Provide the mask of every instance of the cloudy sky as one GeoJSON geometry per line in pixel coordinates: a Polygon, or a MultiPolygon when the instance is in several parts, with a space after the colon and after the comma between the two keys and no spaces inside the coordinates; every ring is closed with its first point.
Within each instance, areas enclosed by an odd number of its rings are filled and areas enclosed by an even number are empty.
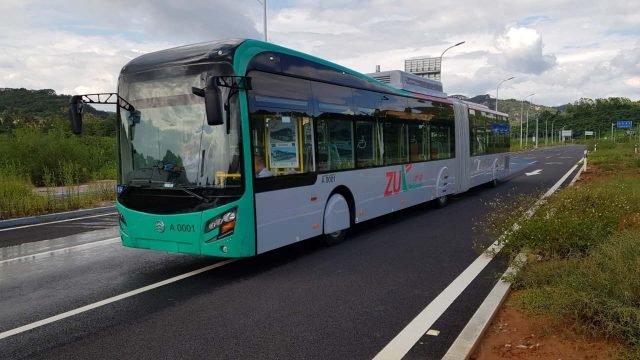
{"type": "MultiPolygon", "coordinates": [[[[544,0],[479,2],[470,0],[444,1],[410,0],[268,0],[268,41],[315,55],[364,73],[373,72],[377,63],[385,70],[402,69],[406,58],[421,56],[437,56],[450,45],[463,41],[467,43],[447,51],[443,61],[443,82],[447,93],[469,95],[488,94],[495,96],[496,86],[503,78],[516,77],[500,86],[500,97],[520,99],[534,92],[533,102],[546,105],[559,105],[584,97],[592,98],[618,96],[640,101],[640,2],[635,0],[581,1],[544,0]]],[[[89,0],[0,0],[0,87],[53,88],[59,93],[72,94],[97,91],[106,92],[114,91],[119,70],[128,61],[143,53],[180,45],[226,38],[263,38],[262,5],[256,0],[225,1],[221,0],[126,0],[93,1],[89,0]]]]}

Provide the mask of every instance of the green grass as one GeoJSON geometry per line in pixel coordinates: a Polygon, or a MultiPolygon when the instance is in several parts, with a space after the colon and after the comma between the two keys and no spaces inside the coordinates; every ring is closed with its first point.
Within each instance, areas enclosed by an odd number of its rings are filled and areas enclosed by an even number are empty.
{"type": "MultiPolygon", "coordinates": [[[[518,231],[511,231],[503,238],[504,246],[501,254],[512,257],[522,251],[529,254],[530,261],[518,274],[510,278],[515,288],[519,290],[517,301],[524,310],[538,314],[547,314],[582,333],[609,337],[630,345],[630,350],[621,356],[631,358],[640,353],[640,155],[634,154],[632,144],[617,144],[610,143],[598,143],[598,150],[589,154],[588,162],[594,167],[584,175],[590,180],[565,189],[548,198],[530,219],[523,221],[523,214],[536,200],[530,197],[513,196],[494,202],[494,209],[486,223],[481,224],[481,228],[489,231],[493,238],[507,231],[514,222],[520,225],[518,231]]],[[[593,143],[586,146],[592,151],[593,143]]]]}
{"type": "Polygon", "coordinates": [[[525,289],[516,299],[525,310],[539,314],[549,314],[576,325],[577,329],[592,335],[600,335],[621,340],[637,348],[640,344],[640,229],[615,232],[604,242],[594,246],[588,256],[565,259],[556,257],[527,266],[514,280],[514,288],[525,289]]]}
{"type": "Polygon", "coordinates": [[[46,186],[46,176],[51,176],[48,180],[57,185],[63,185],[70,182],[64,179],[63,166],[75,166],[74,174],[79,182],[85,182],[102,179],[116,179],[116,146],[115,139],[111,137],[91,136],[84,136],[80,137],[72,135],[60,128],[54,128],[45,132],[35,128],[21,128],[10,134],[0,134],[0,166],[11,169],[16,173],[27,175],[31,182],[38,186],[46,186]]]}
{"type": "Polygon", "coordinates": [[[91,136],[81,137],[73,136],[60,127],[54,127],[46,131],[35,128],[21,128],[10,134],[0,134],[0,219],[43,214],[95,206],[106,201],[112,201],[115,197],[114,189],[105,185],[96,185],[86,192],[80,193],[79,184],[99,180],[116,179],[115,146],[115,139],[111,137],[91,136]],[[54,194],[53,189],[41,194],[33,192],[34,185],[47,187],[62,186],[62,194],[54,194]]]}
{"type": "Polygon", "coordinates": [[[13,169],[0,167],[0,220],[4,219],[65,211],[94,206],[113,201],[115,197],[115,191],[112,186],[106,184],[102,185],[96,185],[89,187],[88,191],[81,193],[78,184],[73,180],[77,180],[77,167],[68,163],[61,171],[62,176],[68,181],[66,186],[62,187],[62,194],[55,194],[53,188],[48,188],[47,192],[43,194],[35,193],[28,177],[20,174],[13,169]]]}

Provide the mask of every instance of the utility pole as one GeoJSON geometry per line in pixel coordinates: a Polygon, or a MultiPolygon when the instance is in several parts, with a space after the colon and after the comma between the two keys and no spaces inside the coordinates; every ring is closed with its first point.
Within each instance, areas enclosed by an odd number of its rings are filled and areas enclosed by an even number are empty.
{"type": "Polygon", "coordinates": [[[264,34],[264,41],[267,42],[267,0],[257,0],[262,6],[263,4],[263,16],[264,34]]]}
{"type": "Polygon", "coordinates": [[[611,140],[615,142],[614,139],[614,123],[611,123],[611,140]]]}
{"type": "Polygon", "coordinates": [[[547,125],[548,119],[549,118],[545,117],[545,145],[547,148],[548,144],[548,127],[547,125]]]}

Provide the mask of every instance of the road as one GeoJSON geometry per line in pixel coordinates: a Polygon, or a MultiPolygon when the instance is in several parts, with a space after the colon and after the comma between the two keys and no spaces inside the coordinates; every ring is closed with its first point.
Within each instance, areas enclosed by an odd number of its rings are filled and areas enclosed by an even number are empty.
{"type": "MultiPolygon", "coordinates": [[[[480,255],[474,245],[483,235],[472,229],[484,218],[494,198],[511,194],[541,194],[555,184],[582,156],[583,148],[577,145],[518,153],[512,156],[513,174],[496,188],[480,187],[454,197],[447,208],[419,206],[359,225],[345,242],[328,248],[315,241],[306,241],[253,258],[224,263],[219,259],[124,248],[118,242],[113,217],[80,220],[80,224],[53,224],[0,232],[0,309],[0,359],[169,358],[207,358],[226,359],[251,358],[372,359],[384,348],[480,255]],[[219,267],[115,301],[111,298],[217,263],[219,267]],[[113,301],[58,320],[53,317],[106,299],[113,301]],[[14,334],[10,331],[49,318],[48,324],[14,334]],[[26,243],[15,245],[22,235],[26,243]]],[[[405,359],[437,359],[442,357],[507,266],[499,256],[491,261],[444,311],[430,328],[440,331],[438,336],[424,335],[407,349],[405,359]]]]}

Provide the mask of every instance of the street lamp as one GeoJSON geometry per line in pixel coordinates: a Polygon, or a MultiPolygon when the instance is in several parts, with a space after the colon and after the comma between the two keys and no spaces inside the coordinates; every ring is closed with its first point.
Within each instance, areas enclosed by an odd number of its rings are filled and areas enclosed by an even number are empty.
{"type": "Polygon", "coordinates": [[[539,130],[538,131],[539,127],[538,126],[539,114],[536,114],[536,125],[535,146],[536,150],[538,148],[539,130]]]}
{"type": "Polygon", "coordinates": [[[520,133],[520,146],[522,149],[523,137],[523,105],[525,100],[529,97],[535,95],[535,93],[531,93],[533,94],[528,95],[522,99],[521,104],[521,114],[520,118],[521,122],[520,133]]]}
{"type": "Polygon", "coordinates": [[[498,91],[501,84],[507,81],[514,79],[516,77],[511,77],[503,80],[499,83],[498,84],[496,88],[496,99],[495,110],[497,113],[498,109],[498,91]]]}
{"type": "Polygon", "coordinates": [[[267,42],[267,0],[257,0],[261,5],[263,5],[263,15],[264,33],[264,41],[267,42]]]}
{"type": "Polygon", "coordinates": [[[462,41],[445,49],[441,54],[439,58],[440,58],[440,81],[442,84],[442,59],[444,54],[450,49],[454,47],[456,47],[465,43],[465,41],[462,41]]]}
{"type": "MultiPolygon", "coordinates": [[[[525,146],[528,146],[528,119],[529,111],[531,103],[531,102],[532,101],[528,102],[528,106],[526,114],[526,129],[527,137],[525,139],[525,146]]],[[[535,95],[535,92],[534,94],[531,95],[535,95]]]]}

